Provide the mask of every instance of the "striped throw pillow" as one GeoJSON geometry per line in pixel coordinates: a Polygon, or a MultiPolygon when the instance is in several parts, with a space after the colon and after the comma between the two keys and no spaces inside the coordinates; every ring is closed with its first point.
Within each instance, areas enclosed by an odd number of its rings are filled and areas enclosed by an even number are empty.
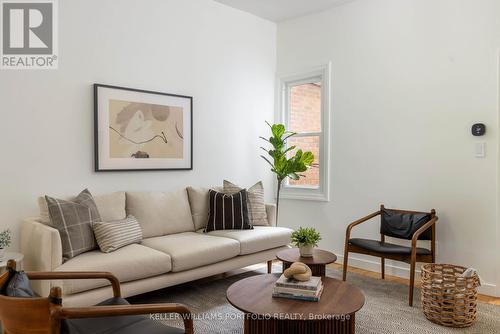
{"type": "Polygon", "coordinates": [[[130,244],[142,242],[142,230],[139,223],[134,216],[130,215],[125,218],[125,219],[107,222],[98,222],[93,224],[93,230],[98,244],[102,252],[108,253],[130,244]]]}
{"type": "Polygon", "coordinates": [[[234,194],[227,194],[215,191],[212,188],[209,192],[209,218],[204,232],[208,232],[216,230],[253,229],[253,228],[249,221],[247,205],[247,194],[246,190],[242,190],[234,194]]]}
{"type": "MultiPolygon", "coordinates": [[[[249,215],[250,223],[254,226],[269,226],[267,215],[265,203],[264,192],[264,188],[261,180],[254,185],[247,189],[248,198],[247,200],[247,204],[249,215]]],[[[242,188],[224,179],[223,186],[223,192],[231,194],[242,190],[242,188]]]]}

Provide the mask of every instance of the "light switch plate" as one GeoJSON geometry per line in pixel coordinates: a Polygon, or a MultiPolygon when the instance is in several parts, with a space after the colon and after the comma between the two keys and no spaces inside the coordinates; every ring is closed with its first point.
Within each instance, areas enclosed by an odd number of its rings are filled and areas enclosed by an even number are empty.
{"type": "Polygon", "coordinates": [[[478,158],[485,158],[486,154],[486,143],[484,142],[479,142],[475,143],[475,157],[478,158]]]}

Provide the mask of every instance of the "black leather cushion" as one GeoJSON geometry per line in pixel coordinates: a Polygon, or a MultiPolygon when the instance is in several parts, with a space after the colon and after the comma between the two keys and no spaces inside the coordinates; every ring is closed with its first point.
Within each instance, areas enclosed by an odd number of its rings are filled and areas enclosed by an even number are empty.
{"type": "MultiPolygon", "coordinates": [[[[388,254],[409,255],[411,254],[411,247],[407,247],[388,243],[383,243],[379,241],[375,240],[364,239],[358,238],[349,239],[349,243],[355,246],[362,248],[366,250],[388,254]]],[[[423,248],[417,248],[417,252],[416,250],[417,255],[430,255],[431,251],[427,249],[423,248]]]]}
{"type": "MultiPolygon", "coordinates": [[[[63,320],[61,326],[61,334],[138,334],[178,334],[185,333],[185,330],[167,326],[158,321],[151,320],[148,316],[136,315],[138,316],[126,316],[110,317],[63,320]]],[[[124,298],[111,298],[97,305],[130,305],[124,298]]]]}
{"type": "MultiPolygon", "coordinates": [[[[392,210],[384,209],[381,215],[381,222],[380,233],[392,237],[411,240],[415,232],[426,223],[432,219],[431,214],[421,213],[416,213],[412,214],[408,213],[400,213],[392,210]]],[[[419,240],[431,240],[431,229],[430,227],[419,236],[419,240]]]]}

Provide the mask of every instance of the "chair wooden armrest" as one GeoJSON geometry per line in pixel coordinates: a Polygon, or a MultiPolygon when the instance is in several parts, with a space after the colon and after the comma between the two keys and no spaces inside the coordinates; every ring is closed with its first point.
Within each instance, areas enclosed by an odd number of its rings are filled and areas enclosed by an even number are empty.
{"type": "Polygon", "coordinates": [[[424,232],[430,227],[434,225],[438,220],[438,218],[439,217],[435,216],[434,217],[422,226],[416,231],[414,233],[412,237],[412,251],[415,251],[416,253],[416,247],[419,236],[424,232]]]}
{"type": "Polygon", "coordinates": [[[28,272],[26,273],[29,279],[36,280],[48,280],[71,279],[106,279],[111,282],[114,297],[120,297],[121,295],[120,284],[118,278],[109,272],[64,272],[28,272]]]}
{"type": "Polygon", "coordinates": [[[379,211],[373,213],[369,215],[355,221],[348,225],[347,229],[346,230],[346,243],[347,243],[350,237],[351,231],[354,227],[371,219],[381,214],[381,213],[380,209],[379,211]]]}
{"type": "MultiPolygon", "coordinates": [[[[9,297],[0,295],[0,318],[5,333],[46,333],[57,334],[61,332],[61,319],[103,318],[101,326],[108,326],[108,317],[140,315],[141,314],[153,314],[176,313],[180,315],[184,323],[185,333],[193,334],[193,315],[185,305],[173,303],[141,305],[131,305],[120,300],[115,301],[111,300],[101,305],[85,307],[63,307],[62,290],[56,286],[51,288],[49,296],[36,298],[21,298],[9,297]],[[123,304],[121,305],[104,305],[106,304],[123,304]]],[[[31,280],[87,279],[106,279],[110,281],[113,287],[114,297],[120,297],[120,284],[117,278],[109,272],[26,272],[27,276],[31,280]]],[[[7,271],[0,276],[0,289],[6,281],[16,268],[15,260],[9,260],[7,264],[7,271]]],[[[133,322],[127,325],[127,319],[123,319],[125,326],[136,324],[134,319],[128,319],[133,322]]],[[[147,317],[143,320],[145,325],[155,325],[148,324],[147,317]]],[[[109,319],[109,325],[113,325],[113,319],[109,319]]],[[[169,327],[165,325],[165,332],[169,331],[169,327]]],[[[95,319],[90,321],[95,324],[95,319]]]]}
{"type": "Polygon", "coordinates": [[[356,226],[369,220],[381,214],[383,206],[381,206],[381,210],[375,212],[355,221],[348,225],[346,229],[346,234],[344,247],[343,272],[343,279],[345,282],[346,278],[348,261],[349,245],[349,241],[352,229],[356,226]]]}
{"type": "Polygon", "coordinates": [[[101,317],[124,316],[160,313],[176,313],[180,315],[184,323],[186,334],[192,334],[194,330],[193,327],[193,317],[191,312],[185,305],[177,303],[164,303],[162,304],[147,304],[125,305],[96,306],[86,307],[61,307],[53,309],[52,316],[59,319],[67,319],[90,318],[101,317]]]}

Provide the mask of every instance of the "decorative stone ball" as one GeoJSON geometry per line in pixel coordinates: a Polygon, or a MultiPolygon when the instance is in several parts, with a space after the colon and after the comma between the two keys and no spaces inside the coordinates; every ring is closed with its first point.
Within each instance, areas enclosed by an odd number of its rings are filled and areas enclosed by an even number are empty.
{"type": "Polygon", "coordinates": [[[294,278],[295,280],[302,281],[308,281],[311,277],[312,273],[310,268],[305,264],[301,262],[294,262],[291,266],[284,271],[284,276],[287,278],[294,278]]]}

